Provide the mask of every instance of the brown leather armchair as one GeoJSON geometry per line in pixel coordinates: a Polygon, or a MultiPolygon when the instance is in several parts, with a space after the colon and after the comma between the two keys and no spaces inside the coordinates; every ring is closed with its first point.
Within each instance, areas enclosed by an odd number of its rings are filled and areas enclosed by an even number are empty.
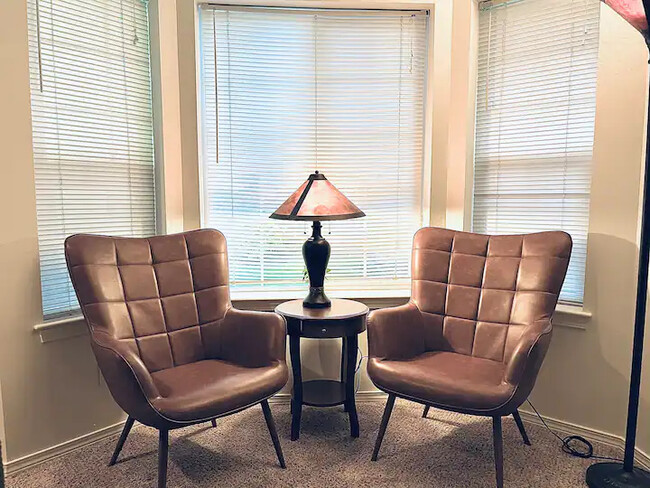
{"type": "Polygon", "coordinates": [[[412,295],[408,305],[371,312],[368,321],[369,360],[367,373],[377,387],[389,394],[372,458],[376,461],[396,397],[425,404],[425,415],[429,406],[468,414],[492,417],[497,487],[503,487],[503,455],[501,418],[510,414],[514,416],[525,443],[529,442],[517,410],[530,394],[550,342],[552,330],[551,319],[566,272],[572,245],[571,237],[563,232],[545,232],[527,235],[491,236],[424,227],[414,237],[412,261],[412,295]]]}
{"type": "Polygon", "coordinates": [[[267,399],[287,384],[288,372],[285,357],[286,321],[278,314],[242,311],[233,308],[229,296],[228,264],[225,237],[216,230],[198,230],[181,234],[143,238],[119,238],[89,235],[74,235],[65,240],[65,253],[70,276],[90,332],[91,344],[100,368],[115,401],[129,415],[109,465],[114,465],[135,420],[159,430],[158,487],[166,486],[168,441],[168,430],[209,421],[216,427],[215,419],[261,404],[281,468],[286,467],[267,399]]]}

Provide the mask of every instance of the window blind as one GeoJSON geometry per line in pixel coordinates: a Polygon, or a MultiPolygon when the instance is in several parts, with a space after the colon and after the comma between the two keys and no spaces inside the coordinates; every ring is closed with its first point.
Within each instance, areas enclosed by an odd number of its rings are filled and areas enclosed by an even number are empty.
{"type": "Polygon", "coordinates": [[[204,6],[200,8],[203,216],[204,224],[221,230],[228,238],[232,286],[235,292],[244,291],[304,289],[301,247],[309,232],[309,223],[270,220],[269,215],[317,169],[368,215],[362,219],[324,223],[323,232],[333,248],[326,280],[329,292],[349,288],[356,291],[408,289],[410,251],[414,232],[422,225],[422,183],[427,15],[423,12],[383,11],[336,11],[258,8],[226,9],[204,6]]]}
{"type": "Polygon", "coordinates": [[[78,305],[67,274],[62,243],[68,235],[82,232],[129,236],[141,236],[155,233],[154,186],[148,22],[146,4],[139,0],[28,0],[31,88],[34,159],[43,313],[46,318],[76,310],[78,305]]]}
{"type": "Polygon", "coordinates": [[[570,265],[560,300],[582,303],[583,295],[588,227],[599,31],[599,0],[522,0],[496,4],[482,3],[479,16],[479,48],[473,216],[473,231],[495,234],[563,230],[571,234],[574,244],[570,265]]]}

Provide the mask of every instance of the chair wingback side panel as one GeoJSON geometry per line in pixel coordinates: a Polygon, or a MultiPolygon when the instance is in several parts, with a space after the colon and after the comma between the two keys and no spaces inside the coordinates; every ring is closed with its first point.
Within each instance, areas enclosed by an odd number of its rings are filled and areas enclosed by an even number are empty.
{"type": "Polygon", "coordinates": [[[423,228],[415,234],[412,261],[412,299],[422,312],[425,330],[425,342],[427,350],[445,350],[503,362],[509,350],[528,326],[539,320],[550,319],[555,307],[568,265],[571,249],[571,237],[563,232],[545,232],[523,235],[492,236],[434,228],[423,228]]]}
{"type": "Polygon", "coordinates": [[[118,238],[89,235],[76,235],[66,239],[66,256],[72,281],[92,334],[102,332],[129,345],[140,357],[149,371],[153,372],[203,359],[220,357],[219,342],[219,330],[221,322],[230,304],[228,281],[228,269],[225,238],[217,231],[207,229],[173,235],[144,238],[118,238]]]}

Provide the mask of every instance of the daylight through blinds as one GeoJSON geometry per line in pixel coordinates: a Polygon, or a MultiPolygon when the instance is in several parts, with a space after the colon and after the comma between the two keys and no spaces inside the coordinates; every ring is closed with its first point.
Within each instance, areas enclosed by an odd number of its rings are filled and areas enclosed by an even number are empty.
{"type": "Polygon", "coordinates": [[[332,251],[327,279],[328,291],[408,288],[410,252],[414,232],[422,225],[424,115],[427,37],[427,16],[425,12],[385,11],[339,11],[255,8],[200,7],[201,112],[203,204],[203,224],[221,230],[228,239],[230,274],[234,291],[302,288],[304,265],[300,248],[310,232],[309,223],[270,220],[269,215],[317,169],[365,213],[366,217],[349,221],[324,223],[324,237],[331,243],[332,251]]]}
{"type": "Polygon", "coordinates": [[[77,309],[78,305],[68,277],[63,250],[64,238],[73,233],[97,233],[124,236],[141,236],[153,234],[155,229],[153,151],[148,22],[146,3],[140,0],[28,0],[31,86],[34,160],[43,309],[44,317],[50,317],[77,309]]]}
{"type": "Polygon", "coordinates": [[[560,230],[570,233],[574,243],[570,265],[560,299],[572,302],[583,302],[595,112],[600,2],[596,0],[522,0],[491,5],[481,4],[480,19],[473,217],[473,230],[481,233],[500,234],[560,230]]]}

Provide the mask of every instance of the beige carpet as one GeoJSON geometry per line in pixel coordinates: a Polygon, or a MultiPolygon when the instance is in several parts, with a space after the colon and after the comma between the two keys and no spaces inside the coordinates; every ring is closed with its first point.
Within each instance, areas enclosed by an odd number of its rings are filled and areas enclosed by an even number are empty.
{"type": "MultiPolygon", "coordinates": [[[[341,408],[320,409],[304,407],[301,437],[296,443],[289,440],[290,413],[288,405],[271,404],[287,463],[286,471],[279,468],[260,406],[220,420],[216,430],[207,424],[174,431],[171,436],[168,488],[203,487],[404,487],[465,488],[494,486],[491,421],[432,409],[427,420],[421,418],[421,406],[398,399],[388,428],[378,462],[371,462],[370,458],[384,403],[364,402],[358,404],[361,432],[360,439],[350,439],[347,418],[341,408]]],[[[69,488],[156,487],[157,433],[152,429],[136,424],[127,441],[118,464],[107,468],[116,438],[107,439],[16,474],[7,480],[9,488],[65,487],[69,488]]],[[[512,418],[504,420],[505,478],[507,487],[536,487],[568,488],[583,487],[584,471],[591,461],[574,458],[562,453],[558,441],[542,428],[527,424],[532,446],[524,446],[512,418]]],[[[617,451],[596,445],[596,453],[621,456],[617,451]]]]}

